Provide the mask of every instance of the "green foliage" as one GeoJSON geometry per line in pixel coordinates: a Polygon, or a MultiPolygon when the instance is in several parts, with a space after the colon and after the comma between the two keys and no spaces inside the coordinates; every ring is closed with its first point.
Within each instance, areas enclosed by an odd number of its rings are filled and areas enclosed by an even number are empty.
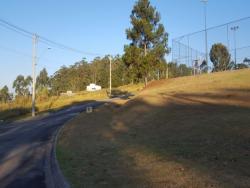
{"type": "Polygon", "coordinates": [[[42,87],[44,88],[40,88],[37,92],[37,97],[39,101],[44,101],[48,99],[50,95],[49,89],[46,87],[42,87]]]}
{"type": "Polygon", "coordinates": [[[17,95],[20,96],[26,96],[30,95],[30,92],[29,87],[31,86],[32,82],[32,78],[29,76],[26,77],[26,78],[22,75],[18,75],[16,79],[14,80],[13,84],[13,88],[14,88],[17,95]]]}
{"type": "Polygon", "coordinates": [[[236,65],[236,69],[242,69],[249,68],[249,66],[243,63],[240,63],[236,65]]]}
{"type": "Polygon", "coordinates": [[[0,90],[0,101],[2,102],[6,102],[11,99],[11,93],[10,95],[9,90],[7,86],[6,85],[1,89],[0,90]]]}
{"type": "Polygon", "coordinates": [[[138,48],[135,46],[130,46],[126,45],[124,49],[125,52],[123,56],[123,60],[125,64],[128,69],[128,75],[131,82],[135,81],[138,82],[141,78],[142,80],[142,72],[143,68],[142,61],[142,49],[138,48]]]}
{"type": "Polygon", "coordinates": [[[213,45],[210,51],[210,59],[212,62],[214,66],[213,71],[214,72],[222,71],[231,69],[232,67],[230,63],[230,58],[231,58],[229,53],[226,47],[221,43],[217,43],[213,45]]]}
{"type": "Polygon", "coordinates": [[[84,90],[91,80],[90,68],[88,64],[85,60],[81,60],[83,61],[78,62],[73,65],[69,66],[70,67],[63,66],[57,71],[54,74],[51,79],[51,85],[52,93],[58,95],[61,93],[59,92],[64,92],[68,90],[71,90],[75,92],[79,91],[84,90]]]}
{"type": "Polygon", "coordinates": [[[160,15],[148,0],[139,0],[134,6],[130,17],[132,26],[133,27],[126,30],[127,39],[131,40],[130,46],[125,46],[124,51],[125,51],[123,59],[129,70],[130,79],[135,80],[139,80],[143,77],[146,85],[149,77],[153,78],[152,73],[153,75],[157,68],[157,64],[164,60],[164,55],[169,52],[167,45],[168,39],[168,35],[165,31],[164,26],[160,23],[160,15]]]}
{"type": "Polygon", "coordinates": [[[39,89],[48,88],[50,84],[50,79],[48,75],[47,71],[44,67],[40,72],[38,76],[37,75],[36,83],[36,87],[39,91],[39,89]]]}
{"type": "Polygon", "coordinates": [[[130,81],[129,77],[128,76],[128,69],[120,56],[115,56],[112,62],[112,85],[113,87],[117,87],[128,84],[130,81]]]}
{"type": "Polygon", "coordinates": [[[106,88],[108,87],[109,79],[109,59],[107,55],[106,57],[102,58],[98,57],[94,59],[90,65],[91,69],[90,75],[91,73],[92,77],[92,78],[88,84],[91,83],[91,82],[101,86],[104,88],[106,88]]]}
{"type": "MultiPolygon", "coordinates": [[[[64,66],[59,69],[59,70],[55,72],[50,81],[52,94],[58,95],[62,92],[66,92],[68,90],[75,92],[86,90],[86,86],[92,83],[102,86],[103,89],[109,87],[109,68],[110,64],[109,61],[108,56],[102,57],[104,58],[96,57],[91,63],[87,63],[85,60],[78,62],[73,65],[68,67],[64,66]]],[[[115,56],[112,61],[112,87],[117,87],[128,83],[130,81],[127,77],[127,68],[122,60],[119,56],[115,56]]]]}
{"type": "Polygon", "coordinates": [[[250,59],[248,58],[244,58],[243,63],[250,65],[250,59]]]}
{"type": "Polygon", "coordinates": [[[171,63],[168,64],[168,66],[169,78],[173,78],[183,76],[187,76],[192,75],[192,69],[191,67],[187,67],[185,64],[181,64],[179,65],[176,63],[171,62],[171,63]]]}
{"type": "Polygon", "coordinates": [[[206,61],[204,61],[206,60],[202,61],[201,66],[200,64],[199,68],[201,71],[201,73],[207,73],[208,71],[208,66],[206,61]]]}

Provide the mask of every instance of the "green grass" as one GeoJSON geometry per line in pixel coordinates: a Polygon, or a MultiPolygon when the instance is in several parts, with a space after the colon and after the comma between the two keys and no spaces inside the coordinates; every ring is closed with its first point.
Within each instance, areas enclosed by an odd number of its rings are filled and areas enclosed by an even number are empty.
{"type": "Polygon", "coordinates": [[[82,113],[66,125],[59,136],[57,152],[59,161],[64,174],[74,187],[179,187],[223,187],[227,188],[240,187],[250,187],[250,147],[250,129],[249,125],[250,119],[250,69],[210,74],[193,77],[186,77],[152,82],[132,100],[119,100],[105,105],[90,114],[82,113]]]}

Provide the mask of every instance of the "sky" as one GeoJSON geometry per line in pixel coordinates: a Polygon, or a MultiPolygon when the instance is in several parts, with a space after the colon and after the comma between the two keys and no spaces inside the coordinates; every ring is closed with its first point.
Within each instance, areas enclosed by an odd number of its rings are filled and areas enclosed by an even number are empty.
{"type": "MultiPolygon", "coordinates": [[[[124,45],[129,43],[125,34],[125,29],[130,27],[130,16],[135,0],[43,0],[39,1],[31,0],[6,0],[0,2],[0,18],[27,30],[52,40],[83,51],[102,55],[109,54],[114,55],[123,53],[124,45]]],[[[204,29],[204,7],[200,0],[151,0],[151,4],[161,13],[161,21],[164,25],[166,30],[169,34],[169,46],[171,46],[172,39],[182,35],[204,29]]],[[[7,84],[11,89],[13,80],[20,74],[25,75],[31,75],[32,71],[31,63],[32,43],[31,39],[8,30],[0,25],[0,88],[7,84]]],[[[208,0],[207,7],[207,25],[208,27],[217,25],[241,18],[249,16],[250,0],[208,0]]],[[[51,76],[62,64],[67,66],[85,58],[90,61],[96,56],[85,54],[80,54],[55,48],[47,49],[50,46],[38,42],[38,58],[37,73],[45,66],[51,76]]],[[[170,56],[166,58],[170,59],[170,56]]]]}

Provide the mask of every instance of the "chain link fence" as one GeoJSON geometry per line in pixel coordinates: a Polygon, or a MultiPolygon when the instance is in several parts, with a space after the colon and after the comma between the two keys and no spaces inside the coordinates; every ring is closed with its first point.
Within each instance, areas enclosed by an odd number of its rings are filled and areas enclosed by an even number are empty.
{"type": "Polygon", "coordinates": [[[231,56],[231,61],[239,65],[245,65],[244,67],[250,66],[250,39],[249,35],[250,29],[250,17],[246,17],[216,26],[207,28],[208,29],[187,34],[179,37],[172,40],[172,63],[176,63],[178,65],[185,65],[194,71],[192,71],[192,75],[193,74],[204,72],[211,72],[213,68],[213,64],[210,60],[209,55],[210,50],[213,44],[217,43],[221,43],[226,46],[231,56]],[[206,53],[208,57],[208,62],[205,68],[205,65],[206,53]],[[205,32],[207,32],[207,45],[205,38],[205,32]],[[207,53],[206,50],[206,44],[207,46],[207,53]]]}

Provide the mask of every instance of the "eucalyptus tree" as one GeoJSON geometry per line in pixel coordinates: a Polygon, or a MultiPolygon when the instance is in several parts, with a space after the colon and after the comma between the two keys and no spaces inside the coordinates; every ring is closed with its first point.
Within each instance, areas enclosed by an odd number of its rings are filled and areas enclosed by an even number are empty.
{"type": "Polygon", "coordinates": [[[9,89],[6,85],[1,89],[0,90],[0,101],[3,102],[7,102],[11,97],[10,96],[9,89]]]}
{"type": "Polygon", "coordinates": [[[213,67],[213,72],[215,72],[227,70],[233,68],[233,66],[231,66],[235,63],[230,63],[231,56],[230,55],[226,46],[221,43],[217,43],[213,45],[210,51],[210,59],[213,64],[214,68],[213,67]]]}
{"type": "Polygon", "coordinates": [[[27,76],[26,78],[22,75],[18,75],[16,79],[14,80],[13,85],[14,90],[15,88],[15,93],[19,96],[26,96],[30,95],[30,88],[32,83],[32,79],[31,76],[27,76]]]}

